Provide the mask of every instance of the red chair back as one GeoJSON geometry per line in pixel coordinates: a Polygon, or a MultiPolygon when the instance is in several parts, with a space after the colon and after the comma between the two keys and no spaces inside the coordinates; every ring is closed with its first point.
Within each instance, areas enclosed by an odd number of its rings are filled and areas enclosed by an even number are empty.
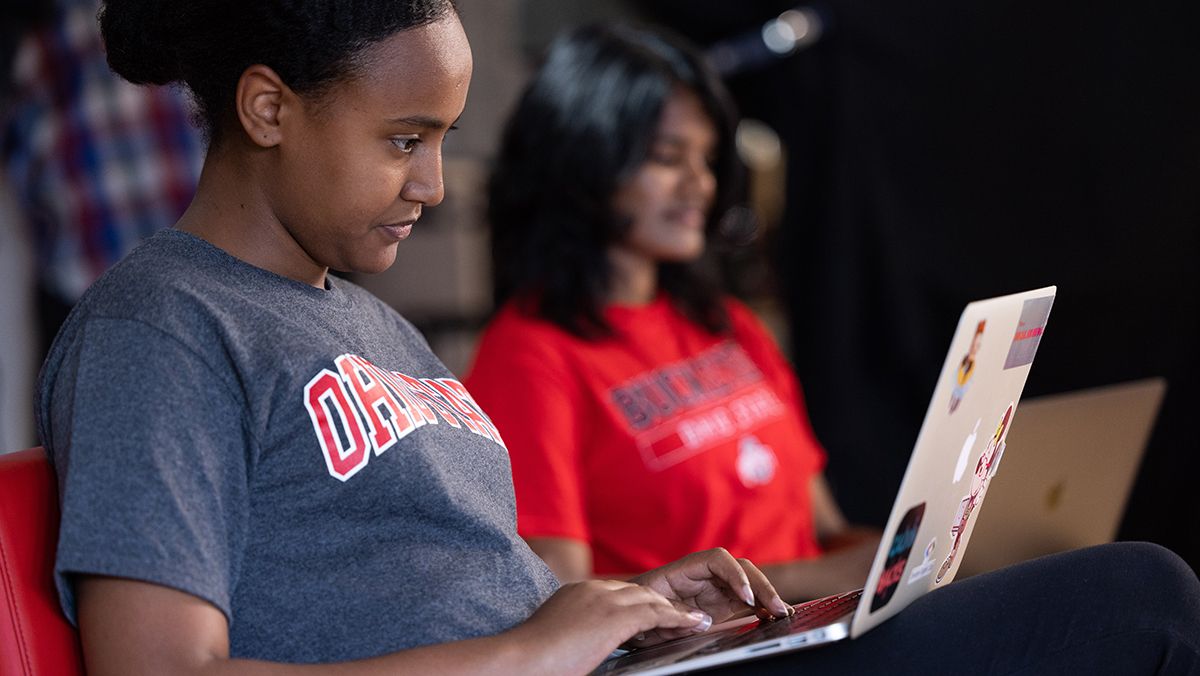
{"type": "Polygon", "coordinates": [[[84,673],[78,635],[61,612],[53,579],[53,574],[59,522],[56,480],[42,447],[0,456],[0,676],[69,676],[84,673]]]}

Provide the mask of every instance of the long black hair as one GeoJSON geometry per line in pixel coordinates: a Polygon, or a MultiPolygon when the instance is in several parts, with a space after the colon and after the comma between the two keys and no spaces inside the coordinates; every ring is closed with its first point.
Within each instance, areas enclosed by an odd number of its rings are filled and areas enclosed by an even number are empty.
{"type": "MultiPolygon", "coordinates": [[[[523,93],[507,125],[489,185],[488,219],[492,229],[493,270],[497,305],[511,298],[530,305],[533,312],[582,337],[609,336],[611,328],[602,316],[612,277],[606,248],[625,239],[630,224],[612,209],[613,194],[646,161],[666,101],[678,87],[695,92],[716,128],[718,136],[714,172],[718,186],[706,229],[713,238],[717,223],[732,203],[742,177],[734,146],[735,113],[730,98],[719,79],[691,46],[668,34],[625,26],[591,25],[565,35],[552,44],[542,64],[523,93]]],[[[715,334],[728,331],[728,318],[720,299],[719,286],[702,271],[703,264],[660,263],[659,286],[688,317],[715,334]]]]}
{"type": "Polygon", "coordinates": [[[111,70],[136,84],[184,83],[198,106],[198,116],[210,141],[218,142],[223,129],[235,120],[234,99],[237,81],[248,66],[262,64],[271,68],[297,93],[315,100],[333,84],[355,73],[356,59],[365,48],[400,31],[433,23],[457,11],[452,0],[415,0],[387,2],[376,0],[276,0],[271,2],[235,0],[106,0],[98,14],[111,70]]]}

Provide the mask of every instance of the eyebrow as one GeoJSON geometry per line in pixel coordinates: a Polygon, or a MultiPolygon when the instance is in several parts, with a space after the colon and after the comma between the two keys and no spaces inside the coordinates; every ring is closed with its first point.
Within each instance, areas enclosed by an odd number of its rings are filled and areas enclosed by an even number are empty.
{"type": "MultiPolygon", "coordinates": [[[[673,147],[684,147],[688,145],[689,141],[684,136],[675,134],[658,134],[653,138],[652,143],[659,144],[664,144],[673,147]]],[[[716,152],[720,142],[714,137],[710,147],[710,152],[716,152]]]]}
{"type": "Polygon", "coordinates": [[[390,123],[429,129],[453,129],[458,122],[457,118],[454,122],[447,124],[439,118],[419,115],[396,118],[391,118],[386,121],[390,123]]]}

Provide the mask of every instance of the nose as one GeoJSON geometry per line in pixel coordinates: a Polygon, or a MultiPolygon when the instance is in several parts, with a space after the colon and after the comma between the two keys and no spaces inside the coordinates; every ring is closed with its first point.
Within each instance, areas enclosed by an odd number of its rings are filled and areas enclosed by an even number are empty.
{"type": "Polygon", "coordinates": [[[414,202],[431,207],[440,204],[444,198],[443,164],[441,149],[436,149],[426,153],[420,154],[410,166],[410,170],[401,189],[400,196],[404,201],[414,202]]]}

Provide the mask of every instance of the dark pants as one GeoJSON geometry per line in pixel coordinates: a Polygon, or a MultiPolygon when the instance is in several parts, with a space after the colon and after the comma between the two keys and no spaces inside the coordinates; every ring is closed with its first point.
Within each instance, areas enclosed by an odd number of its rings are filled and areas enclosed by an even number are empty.
{"type": "Polygon", "coordinates": [[[956,582],[921,598],[893,618],[857,639],[714,671],[718,674],[907,674],[930,676],[937,674],[1024,674],[1200,674],[1200,582],[1189,566],[1167,549],[1146,543],[1118,543],[1051,556],[956,582]]]}

